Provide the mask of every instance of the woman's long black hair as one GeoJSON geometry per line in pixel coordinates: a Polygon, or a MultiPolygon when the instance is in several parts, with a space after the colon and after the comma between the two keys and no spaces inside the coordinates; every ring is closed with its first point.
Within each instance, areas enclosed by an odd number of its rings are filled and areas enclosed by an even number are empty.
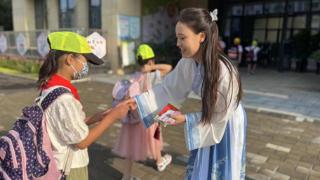
{"type": "MultiPolygon", "coordinates": [[[[209,123],[211,120],[214,112],[216,112],[217,107],[216,107],[218,99],[217,98],[219,93],[218,89],[219,83],[222,77],[221,72],[221,62],[226,66],[229,74],[230,79],[229,86],[228,90],[233,92],[233,80],[235,75],[239,86],[239,90],[237,96],[237,105],[242,97],[242,92],[240,76],[236,69],[233,66],[225,55],[219,49],[219,33],[217,24],[212,19],[208,10],[200,8],[188,8],[181,11],[178,21],[186,25],[193,30],[193,32],[197,34],[203,32],[205,35],[205,40],[201,43],[199,51],[197,53],[195,58],[200,61],[204,68],[204,76],[202,86],[202,117],[201,121],[205,124],[209,123]]],[[[227,97],[224,97],[226,106],[224,110],[226,111],[231,102],[231,99],[228,103],[227,97]]]]}

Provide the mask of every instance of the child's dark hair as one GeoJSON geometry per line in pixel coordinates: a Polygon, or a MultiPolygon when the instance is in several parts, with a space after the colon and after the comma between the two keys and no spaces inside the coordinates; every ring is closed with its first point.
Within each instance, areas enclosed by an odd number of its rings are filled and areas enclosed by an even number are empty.
{"type": "Polygon", "coordinates": [[[71,54],[75,56],[78,56],[78,54],[57,50],[50,50],[45,59],[40,69],[38,77],[37,85],[40,90],[44,85],[45,85],[52,75],[56,74],[58,70],[59,66],[59,64],[58,59],[62,56],[66,54],[71,54]]]}
{"type": "Polygon", "coordinates": [[[151,60],[155,61],[155,58],[152,58],[144,60],[142,57],[143,56],[138,56],[137,58],[137,62],[140,66],[144,66],[146,64],[151,60]]]}
{"type": "MultiPolygon", "coordinates": [[[[200,48],[196,55],[196,59],[200,61],[204,68],[204,76],[202,86],[202,116],[201,121],[205,123],[205,124],[210,122],[214,113],[216,112],[216,106],[218,99],[218,94],[222,93],[218,91],[219,81],[224,77],[221,77],[221,68],[220,61],[227,67],[230,78],[229,86],[228,90],[233,92],[233,79],[235,75],[239,86],[239,90],[237,96],[237,104],[241,100],[242,94],[241,83],[239,74],[236,70],[232,65],[226,56],[219,49],[219,35],[217,23],[213,21],[208,10],[200,8],[188,8],[181,11],[178,21],[186,25],[193,30],[193,32],[197,34],[201,32],[205,33],[205,39],[203,43],[201,43],[200,48]]],[[[227,102],[227,97],[224,97],[226,106],[225,112],[229,106],[231,102],[227,102]]]]}

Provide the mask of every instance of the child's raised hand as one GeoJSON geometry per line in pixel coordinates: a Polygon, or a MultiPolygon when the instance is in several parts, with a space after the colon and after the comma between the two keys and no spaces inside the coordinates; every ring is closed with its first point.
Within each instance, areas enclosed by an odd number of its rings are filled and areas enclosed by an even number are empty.
{"type": "Polygon", "coordinates": [[[152,66],[147,64],[145,64],[142,68],[142,72],[144,72],[144,73],[152,71],[152,66]]]}

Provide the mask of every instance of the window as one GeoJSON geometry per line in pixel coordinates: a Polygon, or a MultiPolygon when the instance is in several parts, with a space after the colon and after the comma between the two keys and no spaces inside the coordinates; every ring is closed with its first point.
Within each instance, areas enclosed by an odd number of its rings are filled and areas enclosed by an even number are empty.
{"type": "Polygon", "coordinates": [[[248,15],[258,15],[263,14],[263,5],[261,4],[247,4],[245,7],[245,14],[248,15]]]}
{"type": "Polygon", "coordinates": [[[232,7],[232,15],[235,16],[241,16],[242,15],[242,11],[243,11],[242,5],[236,5],[232,7]]]}
{"type": "Polygon", "coordinates": [[[264,42],[265,40],[265,30],[255,30],[254,33],[253,39],[255,39],[259,41],[260,42],[264,42]]]}
{"type": "Polygon", "coordinates": [[[312,18],[312,22],[311,27],[316,29],[320,29],[320,15],[313,15],[312,18]]]}
{"type": "Polygon", "coordinates": [[[226,19],[225,23],[224,36],[230,36],[231,33],[230,32],[231,27],[230,29],[231,26],[231,19],[229,18],[227,19],[226,19]]]}
{"type": "Polygon", "coordinates": [[[288,11],[291,12],[304,12],[308,11],[308,2],[304,1],[292,1],[288,2],[288,11]]]}
{"type": "Polygon", "coordinates": [[[306,16],[297,16],[294,18],[293,27],[294,28],[306,28],[306,16]]]}
{"type": "Polygon", "coordinates": [[[265,12],[271,14],[276,14],[284,12],[285,7],[285,3],[283,2],[275,2],[271,3],[265,4],[265,12]]]}
{"type": "Polygon", "coordinates": [[[268,28],[271,29],[277,29],[282,28],[282,19],[284,18],[269,18],[268,21],[268,28]]]}
{"type": "Polygon", "coordinates": [[[276,30],[277,31],[273,30],[275,31],[268,31],[267,37],[267,41],[271,42],[272,43],[278,42],[277,41],[278,35],[278,31],[276,30]]]}
{"type": "Polygon", "coordinates": [[[89,24],[90,28],[97,29],[101,29],[101,0],[90,0],[89,3],[90,3],[89,8],[90,6],[89,15],[89,24]]]}
{"type": "Polygon", "coordinates": [[[258,18],[260,19],[255,19],[254,26],[255,29],[265,29],[267,24],[267,19],[265,18],[258,18]]]}
{"type": "Polygon", "coordinates": [[[231,22],[231,28],[232,34],[230,35],[237,35],[241,34],[241,19],[239,18],[233,18],[231,22]]]}
{"type": "Polygon", "coordinates": [[[46,5],[46,1],[40,0],[34,0],[35,14],[35,21],[36,29],[43,29],[47,28],[47,22],[46,5]]]}
{"type": "Polygon", "coordinates": [[[61,0],[59,1],[60,19],[60,28],[70,28],[74,27],[75,23],[75,12],[74,14],[75,8],[75,0],[61,0]]]}
{"type": "Polygon", "coordinates": [[[312,10],[315,11],[320,11],[320,0],[313,0],[312,3],[312,10]]]}

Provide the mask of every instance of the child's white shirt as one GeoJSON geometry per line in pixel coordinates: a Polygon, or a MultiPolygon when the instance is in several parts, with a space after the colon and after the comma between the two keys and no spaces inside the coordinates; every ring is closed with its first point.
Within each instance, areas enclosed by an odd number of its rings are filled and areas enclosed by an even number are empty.
{"type": "Polygon", "coordinates": [[[147,73],[147,83],[149,87],[153,87],[151,86],[158,84],[159,82],[160,84],[162,80],[161,73],[159,70],[155,70],[157,71],[147,73]]]}
{"type": "Polygon", "coordinates": [[[260,50],[261,49],[257,46],[248,46],[244,49],[249,52],[249,51],[253,50],[254,58],[253,56],[253,61],[257,61],[258,59],[258,54],[260,50]]]}
{"type": "MultiPolygon", "coordinates": [[[[67,93],[60,96],[48,107],[44,114],[47,121],[47,130],[52,146],[54,155],[54,159],[56,160],[58,168],[61,170],[67,157],[67,151],[69,147],[73,152],[73,156],[71,168],[77,168],[86,167],[89,163],[89,158],[88,154],[87,149],[81,150],[73,146],[86,138],[89,133],[89,129],[85,122],[86,115],[83,111],[83,108],[80,102],[71,94],[67,93]]],[[[42,99],[58,86],[49,88],[43,91],[41,95],[42,99]]]]}

